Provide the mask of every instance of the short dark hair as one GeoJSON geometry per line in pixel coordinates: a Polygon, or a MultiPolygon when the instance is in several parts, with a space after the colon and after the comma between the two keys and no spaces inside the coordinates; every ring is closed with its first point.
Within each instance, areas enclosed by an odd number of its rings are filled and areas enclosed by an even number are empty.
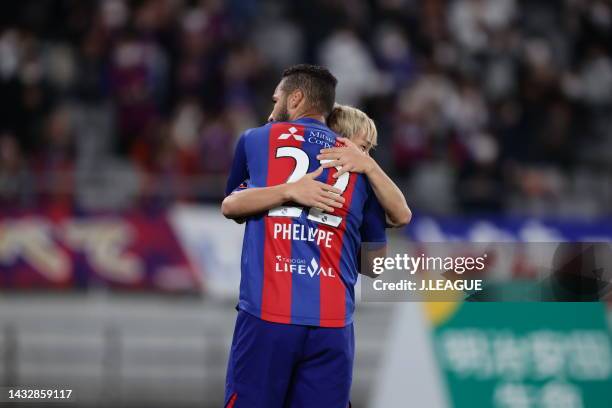
{"type": "Polygon", "coordinates": [[[327,117],[332,111],[335,101],[335,89],[337,84],[337,80],[329,70],[321,66],[306,64],[299,64],[290,67],[283,71],[282,76],[284,80],[283,86],[283,90],[290,93],[297,89],[301,89],[312,107],[327,117]]]}

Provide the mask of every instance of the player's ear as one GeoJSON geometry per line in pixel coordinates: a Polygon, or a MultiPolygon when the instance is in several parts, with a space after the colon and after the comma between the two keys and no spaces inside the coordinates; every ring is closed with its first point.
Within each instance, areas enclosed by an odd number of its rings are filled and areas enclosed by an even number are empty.
{"type": "Polygon", "coordinates": [[[298,88],[293,91],[289,97],[289,102],[290,106],[288,106],[292,109],[294,109],[298,107],[304,98],[304,94],[302,90],[298,88]]]}

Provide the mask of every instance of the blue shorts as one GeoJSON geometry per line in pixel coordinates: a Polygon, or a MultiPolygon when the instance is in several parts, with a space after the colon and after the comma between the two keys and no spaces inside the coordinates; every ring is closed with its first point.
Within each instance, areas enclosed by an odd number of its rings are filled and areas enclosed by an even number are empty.
{"type": "Polygon", "coordinates": [[[243,311],[239,310],[230,353],[226,382],[225,408],[348,408],[354,355],[354,330],[352,324],[342,328],[332,328],[274,323],[262,320],[243,311]]]}

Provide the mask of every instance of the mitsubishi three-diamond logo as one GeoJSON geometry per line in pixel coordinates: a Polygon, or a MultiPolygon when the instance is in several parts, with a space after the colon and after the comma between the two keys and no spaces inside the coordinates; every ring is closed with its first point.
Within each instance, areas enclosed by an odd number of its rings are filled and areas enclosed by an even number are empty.
{"type": "Polygon", "coordinates": [[[303,135],[301,135],[297,134],[298,130],[298,129],[292,126],[287,130],[291,133],[284,133],[280,135],[278,139],[281,140],[285,140],[291,137],[292,137],[296,140],[301,141],[305,141],[303,135]]]}

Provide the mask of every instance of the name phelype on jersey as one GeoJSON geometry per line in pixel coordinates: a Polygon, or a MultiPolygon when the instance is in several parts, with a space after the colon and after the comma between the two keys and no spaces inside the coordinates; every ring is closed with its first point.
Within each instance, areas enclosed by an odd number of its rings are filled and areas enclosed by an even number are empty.
{"type": "Polygon", "coordinates": [[[332,248],[332,243],[334,232],[317,228],[315,228],[301,224],[297,224],[275,223],[273,227],[273,236],[275,240],[288,240],[308,242],[315,242],[319,247],[323,246],[325,248],[332,248]]]}

